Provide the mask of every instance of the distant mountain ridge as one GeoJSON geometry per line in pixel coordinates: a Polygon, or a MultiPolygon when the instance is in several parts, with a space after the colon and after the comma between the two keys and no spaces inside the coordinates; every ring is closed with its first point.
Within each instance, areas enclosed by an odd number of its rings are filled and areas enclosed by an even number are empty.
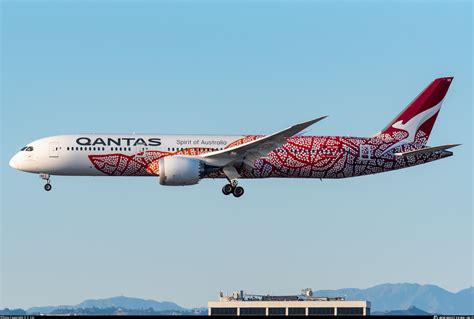
{"type": "Polygon", "coordinates": [[[157,301],[149,299],[145,299],[121,296],[102,299],[88,299],[74,306],[70,305],[51,306],[41,307],[32,307],[27,310],[27,314],[38,313],[48,314],[58,309],[67,309],[90,308],[114,308],[112,307],[131,309],[146,309],[151,308],[156,311],[167,311],[171,310],[178,311],[186,311],[187,309],[180,306],[173,302],[163,301],[157,301]]]}
{"type": "MultiPolygon", "coordinates": [[[[312,292],[314,296],[319,296],[332,297],[341,296],[346,298],[346,300],[367,300],[371,302],[371,313],[381,313],[389,315],[401,311],[410,314],[410,309],[415,312],[419,310],[425,312],[432,314],[474,314],[474,308],[473,302],[474,298],[474,287],[467,288],[456,293],[451,292],[434,285],[424,285],[409,283],[397,283],[395,284],[387,283],[364,289],[352,288],[348,288],[333,290],[320,290],[312,292]]],[[[34,307],[27,309],[27,314],[38,313],[42,313],[46,314],[58,309],[97,308],[101,309],[105,308],[146,309],[151,308],[156,311],[191,311],[173,302],[119,296],[115,297],[102,299],[92,299],[86,300],[74,306],[68,305],[60,306],[34,307]]]]}
{"type": "Polygon", "coordinates": [[[149,299],[148,300],[137,298],[127,297],[123,296],[119,296],[105,299],[92,299],[86,300],[74,307],[77,308],[92,308],[94,307],[99,308],[120,307],[130,309],[143,309],[152,308],[157,311],[172,310],[177,310],[182,311],[186,309],[182,307],[173,302],[163,301],[157,301],[149,299]]]}
{"type": "Polygon", "coordinates": [[[474,287],[467,288],[456,293],[451,292],[434,285],[423,285],[411,283],[399,283],[395,284],[387,283],[365,289],[349,288],[333,290],[321,290],[313,292],[315,296],[327,296],[329,297],[342,296],[349,300],[370,300],[372,307],[371,312],[382,312],[400,309],[409,309],[409,307],[414,306],[430,313],[445,314],[474,314],[474,308],[473,302],[474,298],[474,287]]]}
{"type": "Polygon", "coordinates": [[[433,315],[429,313],[418,308],[414,306],[412,306],[405,310],[393,310],[389,311],[381,312],[376,311],[371,313],[373,315],[378,315],[397,316],[404,316],[411,315],[420,316],[433,315]]]}

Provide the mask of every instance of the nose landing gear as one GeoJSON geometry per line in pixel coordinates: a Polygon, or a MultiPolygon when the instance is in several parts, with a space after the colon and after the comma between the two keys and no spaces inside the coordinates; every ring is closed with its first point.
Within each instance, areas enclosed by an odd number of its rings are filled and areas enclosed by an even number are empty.
{"type": "Polygon", "coordinates": [[[45,191],[50,191],[52,189],[52,185],[50,183],[50,175],[45,173],[41,173],[40,176],[41,179],[46,180],[46,184],[44,186],[45,191]]]}

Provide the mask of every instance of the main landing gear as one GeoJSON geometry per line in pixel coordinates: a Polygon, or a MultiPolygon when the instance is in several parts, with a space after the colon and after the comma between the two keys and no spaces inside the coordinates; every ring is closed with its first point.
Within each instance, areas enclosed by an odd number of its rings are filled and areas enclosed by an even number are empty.
{"type": "Polygon", "coordinates": [[[237,180],[233,180],[232,182],[223,186],[222,191],[224,195],[228,195],[232,193],[236,198],[241,197],[244,193],[244,188],[240,186],[237,186],[238,183],[237,180]]]}
{"type": "Polygon", "coordinates": [[[50,175],[45,173],[41,173],[40,176],[41,179],[46,180],[46,184],[44,186],[45,191],[50,191],[52,189],[52,185],[50,183],[50,175]]]}
{"type": "Polygon", "coordinates": [[[240,176],[235,167],[231,166],[228,166],[223,168],[223,172],[229,182],[230,183],[223,186],[222,191],[224,195],[228,195],[232,193],[236,198],[241,197],[244,193],[244,188],[239,186],[238,187],[238,183],[237,178],[240,177],[240,176]]]}

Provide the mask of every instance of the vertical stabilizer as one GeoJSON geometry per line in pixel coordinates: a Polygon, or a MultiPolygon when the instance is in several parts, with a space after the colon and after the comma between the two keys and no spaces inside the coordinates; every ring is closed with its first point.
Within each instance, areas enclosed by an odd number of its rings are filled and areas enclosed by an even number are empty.
{"type": "Polygon", "coordinates": [[[429,137],[437,117],[441,108],[442,103],[454,77],[445,77],[436,79],[426,88],[393,120],[377,135],[384,137],[384,133],[387,138],[399,140],[385,151],[385,153],[398,146],[408,143],[413,143],[416,139],[422,141],[420,146],[425,145],[429,137]]]}

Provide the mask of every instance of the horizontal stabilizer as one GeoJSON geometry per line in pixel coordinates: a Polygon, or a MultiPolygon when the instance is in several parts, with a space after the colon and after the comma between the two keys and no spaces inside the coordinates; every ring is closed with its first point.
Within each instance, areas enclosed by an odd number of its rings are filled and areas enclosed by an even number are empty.
{"type": "Polygon", "coordinates": [[[422,154],[431,153],[442,150],[446,150],[460,145],[462,144],[447,144],[449,145],[444,145],[433,147],[428,147],[411,151],[399,153],[396,153],[393,155],[398,156],[419,155],[422,154]]]}

